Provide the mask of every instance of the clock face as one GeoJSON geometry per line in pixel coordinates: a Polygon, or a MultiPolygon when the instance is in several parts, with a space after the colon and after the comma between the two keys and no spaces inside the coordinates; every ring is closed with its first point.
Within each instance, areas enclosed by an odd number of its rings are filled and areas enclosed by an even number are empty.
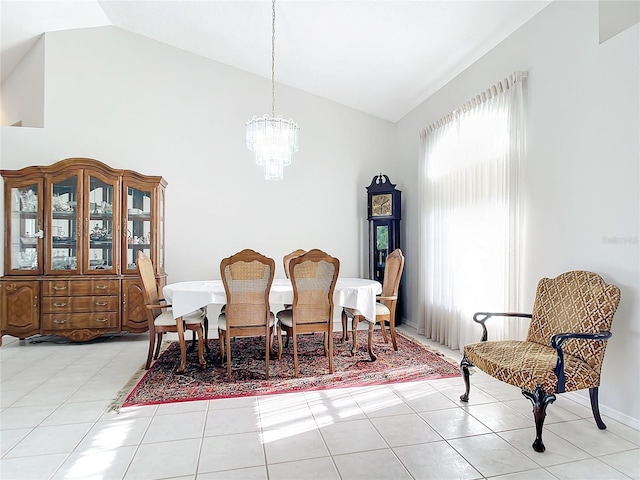
{"type": "Polygon", "coordinates": [[[377,195],[372,195],[372,216],[388,216],[392,215],[392,194],[381,194],[377,195]]]}

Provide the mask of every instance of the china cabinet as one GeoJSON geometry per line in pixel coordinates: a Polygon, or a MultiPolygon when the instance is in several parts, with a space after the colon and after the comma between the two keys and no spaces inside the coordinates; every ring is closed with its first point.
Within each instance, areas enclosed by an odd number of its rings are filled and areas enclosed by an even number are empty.
{"type": "Polygon", "coordinates": [[[17,170],[0,170],[4,183],[5,234],[4,275],[0,280],[0,333],[24,338],[37,334],[55,334],[77,341],[87,341],[108,332],[141,332],[147,329],[142,290],[135,263],[137,252],[141,251],[151,258],[156,269],[156,277],[161,286],[167,282],[164,267],[164,209],[166,181],[162,177],[142,175],[130,170],[114,169],[97,160],[85,158],[69,158],[48,166],[32,166],[17,170]]]}

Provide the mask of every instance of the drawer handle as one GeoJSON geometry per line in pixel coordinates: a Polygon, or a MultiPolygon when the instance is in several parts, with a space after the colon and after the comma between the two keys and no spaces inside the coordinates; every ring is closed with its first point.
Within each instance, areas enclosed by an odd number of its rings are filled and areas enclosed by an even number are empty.
{"type": "Polygon", "coordinates": [[[52,321],[56,324],[62,324],[66,323],[66,320],[62,319],[63,320],[59,319],[55,319],[52,321]]]}
{"type": "Polygon", "coordinates": [[[67,287],[65,286],[57,286],[56,285],[52,286],[52,289],[55,290],[66,290],[67,287]]]}
{"type": "Polygon", "coordinates": [[[106,306],[109,304],[106,302],[95,302],[94,304],[97,306],[106,306]]]}
{"type": "Polygon", "coordinates": [[[96,289],[103,290],[107,289],[109,287],[106,285],[96,285],[96,289]]]}
{"type": "Polygon", "coordinates": [[[106,318],[97,318],[96,321],[102,323],[108,322],[107,321],[108,319],[106,318]]]}
{"type": "Polygon", "coordinates": [[[55,307],[63,307],[67,306],[67,303],[65,302],[60,303],[56,302],[54,302],[53,305],[55,307]]]}

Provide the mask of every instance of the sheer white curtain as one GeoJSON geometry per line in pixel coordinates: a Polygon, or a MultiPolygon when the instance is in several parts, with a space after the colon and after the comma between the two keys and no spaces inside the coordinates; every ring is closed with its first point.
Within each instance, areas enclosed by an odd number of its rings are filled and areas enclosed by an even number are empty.
{"type": "MultiPolygon", "coordinates": [[[[516,72],[421,132],[420,276],[421,314],[418,320],[418,332],[455,350],[480,339],[481,327],[471,320],[475,311],[521,311],[518,303],[521,250],[520,240],[522,223],[520,196],[520,165],[524,149],[524,105],[523,82],[527,72],[516,72]]],[[[489,322],[490,340],[521,337],[526,326],[514,319],[492,318],[489,322]]]]}

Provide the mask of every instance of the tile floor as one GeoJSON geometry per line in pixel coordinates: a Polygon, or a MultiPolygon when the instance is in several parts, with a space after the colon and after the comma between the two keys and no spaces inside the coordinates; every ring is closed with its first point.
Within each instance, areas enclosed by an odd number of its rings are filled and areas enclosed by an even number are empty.
{"type": "MultiPolygon", "coordinates": [[[[463,404],[457,399],[463,390],[462,378],[446,379],[371,387],[126,408],[117,413],[106,411],[113,398],[146,358],[147,335],[122,335],[89,344],[33,343],[6,337],[0,350],[1,368],[0,399],[0,476],[1,480],[36,479],[200,479],[436,479],[640,479],[640,432],[606,417],[607,431],[597,430],[589,409],[562,395],[549,408],[543,436],[548,451],[540,455],[530,448],[535,435],[530,403],[515,389],[478,372],[472,376],[471,402],[463,404]]],[[[455,360],[460,354],[432,344],[455,360]]]]}

